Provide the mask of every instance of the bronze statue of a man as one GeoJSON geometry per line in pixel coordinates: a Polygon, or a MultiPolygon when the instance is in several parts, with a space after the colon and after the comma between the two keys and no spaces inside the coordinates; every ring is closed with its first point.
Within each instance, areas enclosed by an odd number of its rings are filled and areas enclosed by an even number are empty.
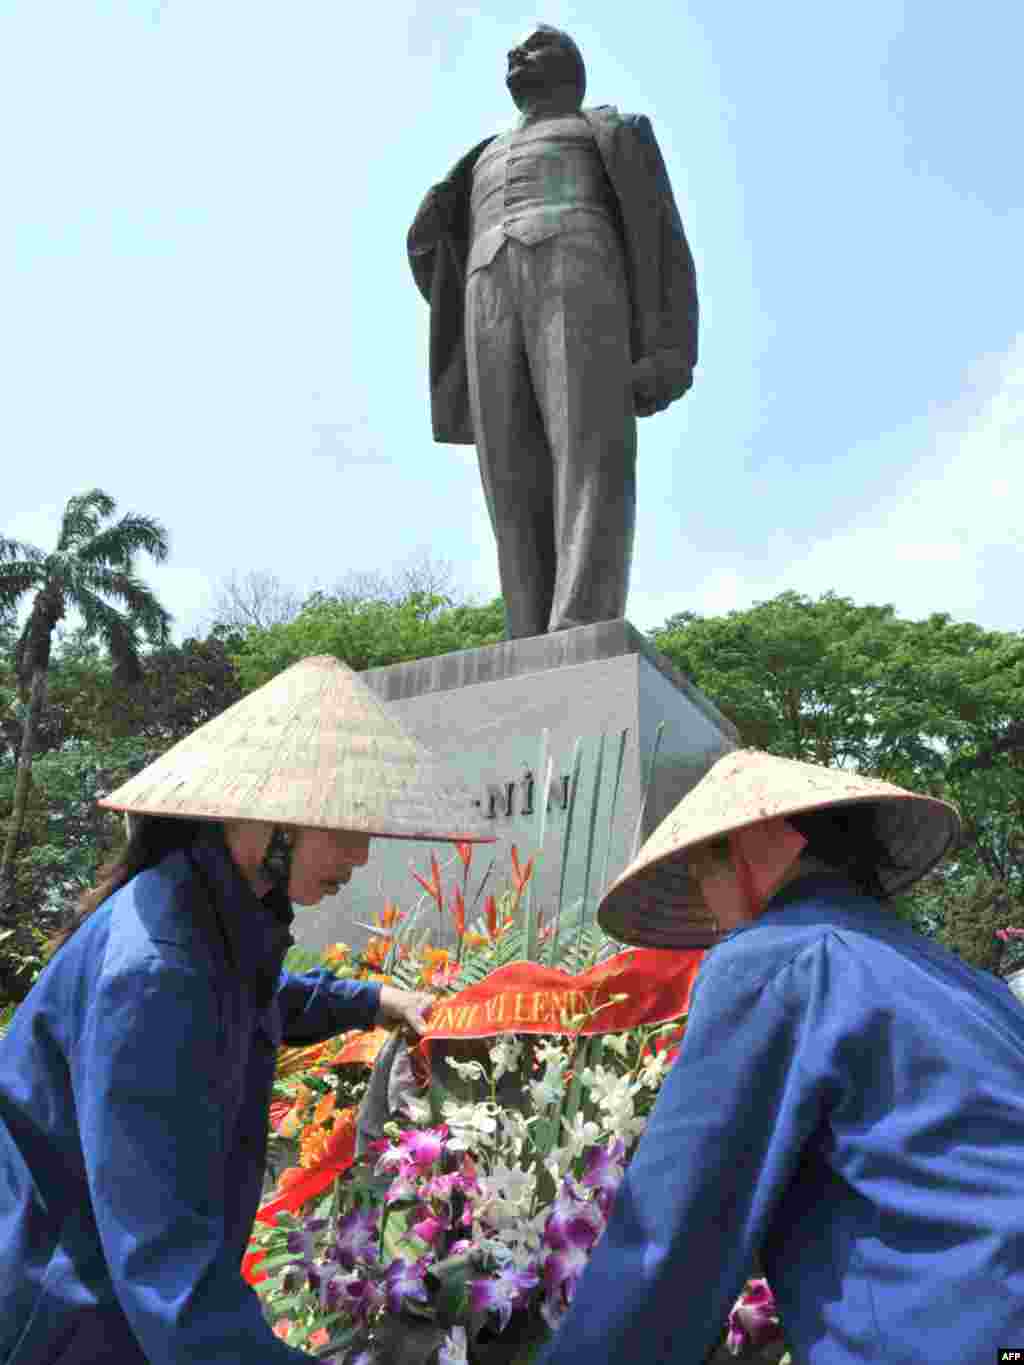
{"type": "Polygon", "coordinates": [[[496,539],[509,638],[537,635],[625,615],[635,516],[636,417],[659,412],[689,389],[697,356],[697,297],[693,261],[654,133],[645,115],[622,115],[612,106],[582,109],[586,78],[582,55],[568,34],[541,24],[509,54],[506,84],[522,116],[514,129],[475,145],[426,196],[408,235],[409,260],[417,285],[431,306],[430,375],[434,440],[477,445],[483,486],[496,539]]]}

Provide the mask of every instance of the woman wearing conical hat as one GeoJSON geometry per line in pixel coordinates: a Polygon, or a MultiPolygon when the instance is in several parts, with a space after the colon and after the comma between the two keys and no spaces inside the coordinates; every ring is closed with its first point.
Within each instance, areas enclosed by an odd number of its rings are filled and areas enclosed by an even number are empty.
{"type": "Polygon", "coordinates": [[[1005,984],[914,932],[885,905],[956,846],[960,818],[951,806],[888,784],[748,750],[721,758],[658,829],[605,897],[598,917],[608,931],[631,944],[711,948],[698,975],[684,1039],[620,1189],[607,1226],[557,1334],[536,1365],[702,1363],[758,1257],[775,1293],[794,1365],[992,1365],[1001,1347],[1024,1348],[1024,1012],[1005,984]]]}
{"type": "Polygon", "coordinates": [[[348,1029],[403,1022],[422,1033],[431,997],[370,983],[345,982],[322,970],[295,976],[282,971],[294,903],[313,906],[365,864],[372,838],[478,841],[491,838],[474,812],[470,792],[399,725],[355,674],[332,658],[305,659],[195,732],[100,804],[132,814],[129,844],[83,901],[75,923],[17,1011],[0,1051],[0,1360],[6,1365],[120,1365],[303,1361],[309,1357],[275,1338],[239,1269],[261,1194],[270,1094],[278,1044],[316,1042],[348,1029]]]}

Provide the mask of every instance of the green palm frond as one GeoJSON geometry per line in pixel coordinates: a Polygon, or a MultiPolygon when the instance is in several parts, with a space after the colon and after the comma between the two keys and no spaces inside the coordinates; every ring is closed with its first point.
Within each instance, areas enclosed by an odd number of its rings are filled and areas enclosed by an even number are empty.
{"type": "Polygon", "coordinates": [[[172,618],[144,582],[133,574],[90,564],[76,564],[68,586],[69,594],[88,621],[89,613],[85,607],[107,597],[125,608],[124,613],[151,642],[162,644],[166,642],[172,618]]]}
{"type": "Polygon", "coordinates": [[[142,550],[157,562],[165,561],[169,552],[168,535],[163,525],[155,519],[135,514],[127,514],[116,523],[94,534],[80,549],[78,556],[80,562],[99,565],[108,565],[126,572],[131,571],[134,555],[142,550]]]}
{"type": "Polygon", "coordinates": [[[0,564],[0,607],[14,607],[26,593],[43,586],[45,582],[45,571],[39,563],[20,559],[0,564]]]}
{"type": "Polygon", "coordinates": [[[43,562],[45,558],[44,552],[32,544],[0,536],[0,565],[22,561],[37,565],[43,562]]]}
{"type": "Polygon", "coordinates": [[[116,501],[103,491],[96,488],[70,498],[64,510],[57,548],[59,552],[66,552],[96,536],[100,529],[101,520],[112,515],[116,507],[116,501]]]}
{"type": "Polygon", "coordinates": [[[558,965],[562,970],[572,975],[576,975],[590,969],[621,946],[606,936],[595,923],[590,923],[581,929],[575,942],[567,945],[560,958],[558,965]]]}
{"type": "Polygon", "coordinates": [[[116,681],[130,684],[139,681],[141,674],[138,633],[137,627],[131,618],[121,613],[93,593],[80,587],[75,594],[75,604],[81,612],[87,631],[99,637],[110,653],[114,666],[114,677],[116,681]]]}

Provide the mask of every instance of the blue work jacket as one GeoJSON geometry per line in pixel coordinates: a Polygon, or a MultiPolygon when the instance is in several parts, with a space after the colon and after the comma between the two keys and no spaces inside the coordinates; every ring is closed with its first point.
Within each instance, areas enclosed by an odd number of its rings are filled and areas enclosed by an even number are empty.
{"type": "Polygon", "coordinates": [[[219,826],[210,826],[189,850],[174,852],[106,899],[54,956],[19,1007],[0,1049],[0,1361],[7,1365],[135,1365],[292,1365],[309,1357],[276,1339],[240,1269],[262,1189],[271,1088],[278,1044],[316,1042],[348,1029],[370,1026],[379,1009],[379,985],[340,981],[324,970],[295,975],[281,971],[293,912],[283,895],[258,900],[228,854],[219,826]]]}
{"type": "Polygon", "coordinates": [[[995,1365],[999,1347],[1024,1349],[1024,1011],[1003,981],[970,967],[837,878],[804,877],[783,889],[757,921],[728,935],[702,963],[684,1038],[570,1310],[536,1365],[701,1364],[715,1339],[758,1253],[776,1297],[795,1365],[995,1365]]]}

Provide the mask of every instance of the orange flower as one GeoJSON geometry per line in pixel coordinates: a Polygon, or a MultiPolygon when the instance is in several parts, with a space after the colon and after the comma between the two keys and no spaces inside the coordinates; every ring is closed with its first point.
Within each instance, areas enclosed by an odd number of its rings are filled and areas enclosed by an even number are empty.
{"type": "Polygon", "coordinates": [[[489,941],[487,937],[472,931],[467,931],[464,938],[464,942],[467,948],[473,949],[486,945],[489,941]]]}
{"type": "Polygon", "coordinates": [[[286,1340],[293,1326],[293,1321],[286,1318],[282,1318],[275,1323],[272,1330],[275,1336],[283,1340],[286,1340]]]}
{"type": "Polygon", "coordinates": [[[472,858],[473,850],[472,844],[467,842],[460,842],[456,844],[456,850],[465,872],[468,873],[472,858]]]}
{"type": "Polygon", "coordinates": [[[363,957],[366,964],[371,967],[382,967],[389,948],[388,940],[378,937],[371,937],[363,951],[363,957]]]}
{"type": "Polygon", "coordinates": [[[315,1122],[322,1124],[327,1120],[334,1110],[336,1101],[336,1094],[332,1091],[328,1091],[322,1095],[315,1108],[313,1117],[315,1122]]]}
{"type": "Polygon", "coordinates": [[[327,1161],[336,1159],[345,1152],[346,1146],[352,1143],[356,1122],[356,1109],[353,1107],[337,1112],[334,1126],[329,1136],[323,1152],[323,1158],[327,1161]]]}
{"type": "Polygon", "coordinates": [[[465,923],[465,904],[461,888],[455,887],[452,902],[452,914],[457,935],[462,938],[466,933],[465,923]]]}
{"type": "Polygon", "coordinates": [[[489,895],[485,901],[485,915],[488,933],[492,940],[496,939],[498,934],[498,915],[495,895],[489,895]]]}
{"type": "Polygon", "coordinates": [[[439,911],[443,911],[443,895],[441,886],[439,866],[435,855],[431,854],[430,860],[431,864],[431,879],[429,883],[413,870],[412,874],[414,878],[434,900],[439,911]]]}
{"type": "Polygon", "coordinates": [[[392,929],[405,915],[394,902],[387,900],[382,911],[377,916],[377,922],[382,929],[392,929]]]}
{"type": "Polygon", "coordinates": [[[300,1140],[300,1162],[303,1169],[308,1170],[319,1166],[323,1161],[328,1142],[328,1132],[322,1127],[311,1123],[303,1130],[300,1140]]]}
{"type": "Polygon", "coordinates": [[[421,971],[422,982],[430,987],[447,988],[459,975],[459,965],[451,961],[449,950],[428,948],[421,950],[425,964],[421,971]]]}
{"type": "Polygon", "coordinates": [[[329,1334],[327,1328],[319,1328],[309,1336],[308,1341],[309,1345],[315,1347],[320,1347],[326,1345],[329,1339],[329,1334]]]}
{"type": "Polygon", "coordinates": [[[517,845],[512,845],[511,852],[513,867],[513,879],[517,895],[521,895],[532,874],[534,860],[533,856],[530,857],[524,870],[520,867],[517,845]]]}
{"type": "Polygon", "coordinates": [[[343,960],[350,955],[350,948],[348,944],[340,941],[330,945],[323,951],[322,958],[325,963],[332,964],[343,960]]]}

